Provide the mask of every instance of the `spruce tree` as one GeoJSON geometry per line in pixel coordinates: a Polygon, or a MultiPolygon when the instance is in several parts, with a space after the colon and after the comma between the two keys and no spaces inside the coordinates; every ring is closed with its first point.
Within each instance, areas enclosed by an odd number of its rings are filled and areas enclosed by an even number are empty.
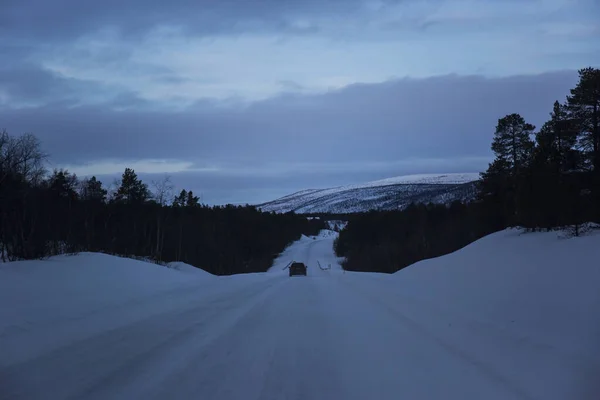
{"type": "Polygon", "coordinates": [[[186,205],[187,197],[187,191],[185,190],[181,190],[180,194],[176,196],[175,197],[173,201],[173,206],[176,207],[183,207],[186,205]]]}
{"type": "Polygon", "coordinates": [[[102,182],[98,180],[94,175],[91,178],[84,180],[82,184],[81,195],[82,200],[92,201],[99,202],[105,202],[107,195],[107,190],[102,187],[102,182]]]}
{"type": "Polygon", "coordinates": [[[514,195],[514,189],[511,184],[508,172],[511,166],[504,159],[496,158],[493,162],[489,164],[487,171],[481,174],[481,179],[478,185],[480,199],[484,201],[489,207],[493,219],[498,220],[499,226],[505,226],[506,222],[506,217],[514,213],[514,205],[510,200],[514,195]]]}
{"type": "Polygon", "coordinates": [[[195,196],[194,196],[192,191],[189,191],[187,195],[186,204],[187,207],[194,207],[199,206],[199,197],[195,196]]]}
{"type": "Polygon", "coordinates": [[[57,170],[55,169],[52,176],[49,179],[49,189],[59,197],[64,197],[73,199],[77,198],[77,194],[76,189],[78,183],[77,176],[68,172],[69,171],[63,169],[57,170]]]}

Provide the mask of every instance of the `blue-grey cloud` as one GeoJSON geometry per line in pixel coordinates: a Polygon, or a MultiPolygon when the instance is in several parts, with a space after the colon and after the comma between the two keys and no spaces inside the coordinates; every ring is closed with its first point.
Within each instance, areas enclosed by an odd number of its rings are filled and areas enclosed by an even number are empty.
{"type": "Polygon", "coordinates": [[[68,166],[79,171],[109,174],[131,162],[144,174],[170,171],[181,184],[205,192],[207,201],[261,201],[283,191],[356,182],[407,173],[472,171],[485,168],[490,156],[489,144],[497,118],[516,111],[538,126],[545,120],[554,100],[562,100],[577,80],[575,69],[599,64],[600,4],[595,0],[291,0],[184,0],[160,1],[0,0],[0,125],[14,133],[33,132],[41,138],[54,166],[68,166]]]}
{"type": "MultiPolygon", "coordinates": [[[[90,91],[98,93],[100,89],[97,84],[63,77],[51,71],[46,70],[37,65],[29,63],[7,63],[0,66],[0,90],[9,100],[11,106],[22,106],[27,107],[49,104],[76,105],[84,93],[88,93],[89,97],[93,95],[90,91]]],[[[0,105],[4,102],[0,98],[0,105]]]]}
{"type": "Polygon", "coordinates": [[[93,81],[69,78],[30,62],[13,62],[0,65],[0,107],[15,108],[23,107],[27,108],[39,106],[56,107],[70,107],[79,105],[83,102],[88,103],[101,103],[105,105],[111,104],[115,107],[126,105],[130,107],[135,105],[140,106],[147,103],[135,94],[123,89],[106,85],[93,81]],[[5,102],[1,97],[6,97],[5,102]]]}
{"type": "Polygon", "coordinates": [[[425,77],[450,73],[505,76],[571,69],[600,62],[597,44],[600,39],[600,24],[594,16],[600,14],[600,3],[592,0],[513,0],[505,1],[439,0],[424,2],[413,0],[370,1],[366,0],[289,1],[267,0],[256,2],[225,0],[150,2],[140,0],[99,2],[24,0],[3,0],[0,16],[0,50],[3,56],[4,87],[0,86],[5,102],[20,103],[11,93],[20,85],[32,87],[25,76],[14,76],[20,70],[43,74],[46,79],[70,79],[69,100],[76,96],[80,104],[96,103],[99,99],[132,95],[170,107],[179,107],[201,98],[261,100],[283,92],[320,92],[359,82],[380,82],[395,76],[425,77]]]}
{"type": "Polygon", "coordinates": [[[129,1],[111,0],[96,2],[73,0],[1,0],[0,37],[14,36],[25,39],[50,40],[65,40],[109,27],[128,37],[139,37],[158,26],[179,26],[188,34],[207,36],[218,34],[241,34],[249,32],[284,32],[290,34],[325,33],[334,31],[343,33],[342,39],[351,36],[355,39],[367,36],[373,26],[410,35],[416,31],[423,30],[447,32],[447,28],[460,31],[471,31],[475,29],[493,29],[496,24],[500,29],[508,23],[515,26],[536,23],[545,18],[568,22],[580,22],[593,19],[600,10],[600,5],[594,0],[485,0],[477,1],[451,0],[436,0],[425,2],[414,0],[261,0],[257,1],[235,0],[133,0],[129,1]],[[340,26],[332,27],[332,21],[340,22],[345,19],[354,21],[346,27],[340,26]],[[408,5],[398,13],[398,6],[408,5]]]}
{"type": "Polygon", "coordinates": [[[138,109],[114,110],[112,106],[102,105],[68,108],[54,105],[36,108],[0,109],[0,121],[11,133],[32,132],[39,136],[55,165],[78,165],[109,160],[128,162],[148,160],[170,160],[190,163],[188,170],[172,173],[178,180],[203,193],[210,202],[266,200],[255,194],[251,200],[248,193],[273,193],[288,190],[348,183],[410,173],[475,171],[484,169],[491,156],[489,146],[497,119],[508,113],[519,112],[530,122],[539,126],[546,120],[554,100],[563,100],[578,78],[575,71],[491,79],[478,76],[449,75],[425,79],[401,79],[378,84],[356,84],[340,90],[318,95],[289,94],[253,104],[224,105],[206,100],[181,111],[145,111],[138,109]]]}
{"type": "MultiPolygon", "coordinates": [[[[9,32],[16,33],[23,37],[61,38],[78,35],[108,26],[117,28],[126,35],[138,35],[160,24],[177,25],[196,33],[238,33],[247,31],[276,30],[286,30],[302,32],[312,28],[293,25],[292,19],[315,15],[342,16],[357,12],[364,6],[364,0],[293,0],[289,1],[271,0],[250,1],[240,0],[192,0],[150,1],[134,0],[130,1],[110,0],[99,2],[84,2],[77,0],[62,0],[49,2],[44,0],[3,0],[1,6],[3,11],[0,20],[0,34],[9,32]]],[[[400,0],[383,0],[382,3],[396,3],[400,0]]]]}

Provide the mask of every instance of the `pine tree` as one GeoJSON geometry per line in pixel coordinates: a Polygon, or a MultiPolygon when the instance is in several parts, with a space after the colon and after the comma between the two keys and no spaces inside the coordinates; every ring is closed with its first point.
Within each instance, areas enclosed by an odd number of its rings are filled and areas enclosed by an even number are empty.
{"type": "Polygon", "coordinates": [[[529,190],[531,180],[526,172],[531,163],[534,144],[531,136],[535,127],[527,122],[518,114],[510,114],[498,120],[498,122],[491,147],[496,156],[495,160],[490,164],[488,170],[482,174],[482,180],[480,184],[480,196],[485,202],[490,211],[490,215],[495,224],[514,225],[522,222],[520,216],[522,209],[527,207],[523,194],[529,190]]]}
{"type": "Polygon", "coordinates": [[[531,139],[535,126],[525,122],[524,118],[517,114],[511,114],[499,119],[498,123],[492,144],[492,149],[498,160],[508,168],[507,172],[511,175],[516,176],[522,168],[526,167],[530,159],[534,146],[533,140],[531,139]]]}
{"type": "Polygon", "coordinates": [[[591,197],[590,202],[593,215],[596,221],[600,221],[600,69],[596,69],[590,67],[579,70],[579,81],[575,88],[571,90],[571,95],[567,97],[568,108],[572,117],[577,123],[577,127],[579,135],[579,144],[582,151],[585,162],[584,166],[588,167],[592,172],[592,179],[590,183],[591,197]]]}
{"type": "Polygon", "coordinates": [[[578,168],[579,161],[579,153],[575,148],[577,141],[577,134],[576,125],[570,117],[567,108],[556,101],[551,115],[551,119],[544,124],[541,129],[536,135],[537,146],[535,152],[536,162],[539,164],[545,164],[557,173],[561,173],[578,168]]]}
{"type": "Polygon", "coordinates": [[[586,68],[579,71],[579,81],[575,88],[571,90],[571,95],[567,97],[568,108],[572,116],[578,123],[580,139],[580,143],[588,161],[590,166],[594,169],[597,175],[600,174],[600,69],[586,68]]]}
{"type": "Polygon", "coordinates": [[[129,168],[126,168],[122,176],[121,184],[115,195],[115,200],[119,202],[123,202],[131,204],[137,204],[145,202],[149,199],[150,195],[146,184],[139,180],[134,170],[129,168]]]}

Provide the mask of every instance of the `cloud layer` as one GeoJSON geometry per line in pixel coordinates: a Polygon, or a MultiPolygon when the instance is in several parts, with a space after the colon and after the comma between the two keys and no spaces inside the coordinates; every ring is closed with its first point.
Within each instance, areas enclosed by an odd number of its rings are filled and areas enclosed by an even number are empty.
{"type": "Polygon", "coordinates": [[[225,0],[120,1],[84,2],[77,0],[1,0],[0,29],[0,125],[14,133],[33,132],[42,139],[54,166],[67,166],[79,173],[112,176],[127,163],[149,177],[162,173],[172,173],[181,185],[204,193],[207,202],[256,202],[297,189],[349,183],[407,173],[475,171],[485,168],[490,157],[489,144],[497,118],[515,111],[541,125],[556,98],[561,101],[575,83],[577,68],[600,64],[600,6],[596,0],[263,0],[259,1],[225,0]]]}
{"type": "MultiPolygon", "coordinates": [[[[213,188],[219,182],[237,188],[240,181],[263,182],[274,190],[287,180],[286,189],[331,185],[409,173],[479,171],[486,167],[490,157],[489,146],[497,119],[508,113],[519,112],[528,120],[539,125],[545,120],[554,100],[562,100],[578,76],[572,71],[493,79],[476,76],[451,75],[424,79],[405,79],[376,84],[357,84],[332,92],[311,95],[289,94],[247,105],[201,102],[182,111],[130,110],[116,111],[106,106],[69,107],[52,106],[0,111],[0,118],[12,132],[32,131],[40,137],[56,165],[68,165],[78,173],[112,174],[127,163],[135,163],[141,172],[166,172],[183,175],[193,187],[205,192],[204,184],[210,181],[213,188]]],[[[246,201],[242,195],[229,201],[246,201]]]]}

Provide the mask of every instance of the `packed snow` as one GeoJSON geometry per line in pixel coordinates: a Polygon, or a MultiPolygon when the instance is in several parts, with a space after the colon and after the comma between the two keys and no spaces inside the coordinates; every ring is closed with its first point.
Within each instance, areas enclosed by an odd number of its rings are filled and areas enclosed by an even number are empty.
{"type": "Polygon", "coordinates": [[[92,253],[0,265],[0,399],[130,399],[135,398],[294,399],[598,399],[600,394],[600,267],[600,234],[560,240],[555,233],[522,234],[515,230],[505,230],[482,239],[453,254],[421,262],[391,275],[343,272],[331,248],[337,233],[327,230],[314,237],[304,236],[281,253],[267,273],[218,277],[177,264],[166,267],[128,259],[92,253]],[[309,275],[289,277],[285,268],[290,261],[305,262],[309,275]]]}
{"type": "Polygon", "coordinates": [[[308,236],[302,235],[301,239],[295,242],[286,249],[274,262],[268,273],[278,273],[286,268],[293,261],[304,263],[307,267],[307,274],[314,275],[319,275],[321,271],[319,265],[323,268],[328,268],[330,265],[332,270],[340,272],[342,269],[340,263],[342,259],[336,256],[333,251],[333,242],[338,235],[338,233],[332,230],[322,230],[317,236],[308,236]]]}

